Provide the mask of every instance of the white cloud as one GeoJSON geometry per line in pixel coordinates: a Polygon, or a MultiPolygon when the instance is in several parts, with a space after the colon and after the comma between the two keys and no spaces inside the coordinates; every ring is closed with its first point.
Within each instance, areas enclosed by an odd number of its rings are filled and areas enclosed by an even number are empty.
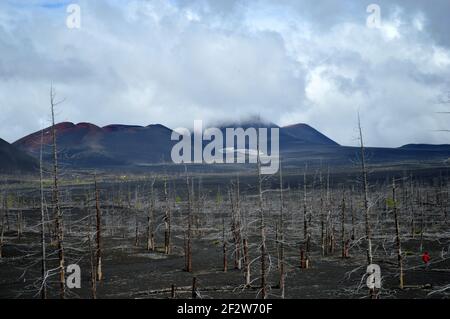
{"type": "Polygon", "coordinates": [[[366,8],[349,1],[340,2],[325,0],[320,5],[314,1],[227,1],[185,0],[81,1],[82,27],[79,31],[65,28],[65,6],[59,1],[50,1],[53,6],[40,6],[44,1],[0,2],[0,121],[0,137],[11,141],[40,128],[40,120],[48,118],[48,89],[52,81],[66,102],[61,106],[58,118],[75,122],[88,121],[100,125],[115,123],[148,125],[157,122],[173,127],[192,125],[194,118],[210,122],[258,114],[280,124],[307,122],[342,144],[354,144],[356,110],[361,109],[368,145],[397,146],[411,142],[449,143],[448,135],[432,132],[447,125],[444,117],[435,115],[434,103],[445,89],[450,87],[450,51],[443,35],[442,9],[450,7],[448,2],[436,1],[436,7],[427,7],[416,1],[403,2],[379,1],[382,9],[382,29],[366,28],[366,8]]]}

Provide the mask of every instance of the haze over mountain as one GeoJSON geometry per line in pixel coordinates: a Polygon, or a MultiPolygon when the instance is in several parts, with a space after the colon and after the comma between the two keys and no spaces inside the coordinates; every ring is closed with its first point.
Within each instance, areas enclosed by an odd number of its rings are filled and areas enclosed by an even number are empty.
{"type": "MultiPolygon", "coordinates": [[[[101,127],[88,123],[78,123],[64,122],[56,125],[57,135],[57,142],[60,162],[66,166],[76,168],[112,168],[116,167],[124,169],[163,163],[172,163],[170,155],[173,145],[178,142],[171,140],[172,129],[158,124],[144,126],[122,125],[117,124],[101,127]]],[[[222,130],[228,127],[236,128],[261,127],[271,128],[276,127],[280,129],[280,150],[283,161],[288,165],[301,167],[304,163],[315,164],[320,163],[330,165],[349,165],[358,157],[359,149],[354,147],[341,146],[328,137],[306,124],[298,124],[285,127],[280,127],[273,123],[268,123],[260,121],[248,121],[244,122],[222,124],[222,130]]],[[[392,163],[408,161],[426,161],[431,160],[442,162],[450,159],[450,145],[437,146],[433,145],[407,145],[400,148],[367,148],[368,159],[374,163],[392,163]]],[[[20,139],[12,145],[35,157],[39,155],[42,131],[38,131],[20,139]]],[[[51,129],[47,128],[43,130],[44,142],[44,157],[45,161],[51,161],[51,129]]]]}

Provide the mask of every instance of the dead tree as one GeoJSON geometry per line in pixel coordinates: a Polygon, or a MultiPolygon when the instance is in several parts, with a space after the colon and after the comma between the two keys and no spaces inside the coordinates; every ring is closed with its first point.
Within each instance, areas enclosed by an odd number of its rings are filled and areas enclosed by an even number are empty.
{"type": "Polygon", "coordinates": [[[367,177],[367,170],[365,160],[365,151],[362,131],[359,113],[358,114],[358,125],[360,141],[361,168],[362,179],[363,185],[364,205],[365,227],[366,231],[367,251],[367,264],[370,265],[373,263],[372,245],[371,236],[371,232],[369,210],[369,197],[368,193],[369,193],[367,177]]]}
{"type": "Polygon", "coordinates": [[[155,179],[153,179],[150,186],[150,206],[148,210],[147,221],[147,250],[149,251],[153,251],[155,250],[154,229],[153,223],[154,217],[155,201],[154,188],[155,179]]]}
{"type": "Polygon", "coordinates": [[[416,234],[415,225],[415,217],[414,196],[414,185],[412,175],[410,177],[410,184],[409,199],[408,203],[410,207],[410,223],[411,237],[414,238],[415,238],[415,232],[416,234]]]}
{"type": "Polygon", "coordinates": [[[279,230],[279,263],[280,277],[279,284],[281,292],[281,298],[285,299],[285,276],[284,253],[284,203],[283,184],[282,163],[280,158],[279,174],[280,190],[280,203],[279,230]]]}
{"type": "Polygon", "coordinates": [[[22,211],[18,210],[16,214],[16,220],[17,224],[16,228],[17,238],[20,242],[21,238],[22,232],[22,211]]]}
{"type": "Polygon", "coordinates": [[[176,297],[176,288],[174,284],[172,284],[171,287],[171,299],[175,299],[176,297]]]}
{"type": "Polygon", "coordinates": [[[89,253],[90,271],[90,279],[91,289],[92,299],[96,299],[97,297],[97,283],[96,256],[96,251],[93,247],[92,242],[92,217],[90,213],[89,212],[88,221],[88,233],[87,240],[89,253]]]}
{"type": "Polygon", "coordinates": [[[197,282],[197,278],[195,277],[193,277],[192,290],[192,299],[197,299],[198,295],[197,282]]]}
{"type": "Polygon", "coordinates": [[[261,298],[266,300],[267,296],[267,284],[266,253],[267,255],[266,248],[266,229],[264,216],[263,203],[262,179],[261,170],[261,164],[259,142],[259,138],[258,138],[257,161],[258,190],[258,205],[260,217],[260,252],[261,252],[260,256],[261,270],[260,268],[261,284],[261,298]]]}
{"type": "Polygon", "coordinates": [[[240,270],[242,267],[241,255],[242,251],[241,242],[242,244],[242,236],[241,232],[242,228],[241,203],[240,194],[240,183],[239,176],[237,176],[236,183],[236,203],[235,232],[235,244],[236,258],[237,264],[235,268],[240,270]]]}
{"type": "Polygon", "coordinates": [[[138,214],[140,207],[140,205],[138,195],[138,189],[136,186],[135,191],[135,203],[134,208],[135,226],[135,247],[138,247],[139,245],[139,225],[138,214]]]}
{"type": "Polygon", "coordinates": [[[320,190],[320,210],[319,215],[320,213],[321,235],[321,251],[323,257],[326,253],[325,248],[325,224],[324,207],[323,188],[322,172],[321,171],[319,176],[320,190]]]}
{"type": "Polygon", "coordinates": [[[57,244],[58,255],[59,263],[59,276],[60,292],[60,296],[63,300],[65,297],[65,266],[64,243],[63,221],[63,217],[59,199],[59,191],[58,168],[57,142],[55,120],[55,107],[63,101],[55,102],[55,92],[51,86],[50,95],[51,112],[52,122],[52,128],[51,130],[52,134],[53,156],[53,211],[55,220],[55,224],[57,244]]]}
{"type": "Polygon", "coordinates": [[[186,240],[185,253],[186,264],[185,267],[185,271],[190,272],[192,272],[192,195],[189,178],[187,174],[187,169],[185,166],[186,174],[186,179],[187,195],[188,199],[187,203],[188,205],[187,228],[186,240]]]}
{"type": "Polygon", "coordinates": [[[307,187],[306,170],[306,166],[305,166],[303,186],[303,227],[304,241],[303,248],[300,250],[304,253],[301,253],[301,268],[306,269],[310,268],[309,267],[309,258],[310,242],[308,224],[308,220],[307,215],[308,217],[307,200],[307,187]]]}
{"type": "Polygon", "coordinates": [[[4,214],[2,214],[1,218],[1,222],[0,239],[0,259],[2,258],[3,254],[2,254],[4,242],[5,223],[5,218],[4,214]]]}
{"type": "Polygon", "coordinates": [[[342,201],[341,208],[341,236],[342,254],[342,258],[347,258],[348,256],[348,245],[345,236],[345,212],[346,208],[345,199],[345,191],[343,191],[342,201]]]}
{"type": "Polygon", "coordinates": [[[355,218],[355,210],[353,206],[353,197],[354,191],[353,186],[351,191],[350,198],[350,207],[351,215],[352,231],[351,240],[355,240],[356,238],[355,218]]]}
{"type": "Polygon", "coordinates": [[[444,222],[443,222],[445,226],[447,223],[447,210],[445,209],[444,202],[444,197],[443,182],[442,171],[440,174],[439,183],[439,187],[438,192],[437,201],[439,204],[440,213],[443,218],[444,222]]]}
{"type": "Polygon", "coordinates": [[[102,235],[101,218],[101,214],[99,198],[99,192],[97,184],[97,179],[95,175],[94,178],[95,193],[96,209],[96,246],[97,244],[96,251],[96,277],[97,281],[102,281],[103,276],[102,271],[102,235]]]}
{"type": "Polygon", "coordinates": [[[425,204],[426,203],[430,202],[428,200],[428,192],[426,192],[425,198],[425,203],[420,194],[420,211],[421,215],[420,222],[420,250],[422,253],[423,249],[424,238],[425,224],[425,204]]]}
{"type": "Polygon", "coordinates": [[[195,218],[194,222],[195,226],[195,232],[196,236],[201,236],[203,232],[202,227],[205,221],[204,220],[204,206],[205,196],[207,196],[203,194],[202,180],[201,175],[198,179],[198,183],[197,189],[198,189],[196,198],[195,199],[195,218]]]}
{"type": "Polygon", "coordinates": [[[227,272],[228,267],[227,256],[227,242],[225,232],[225,220],[223,217],[222,222],[222,232],[223,250],[223,272],[227,272]]]}
{"type": "Polygon", "coordinates": [[[167,186],[167,179],[165,176],[164,183],[164,187],[165,209],[164,221],[165,229],[165,233],[164,237],[165,239],[164,244],[164,248],[165,254],[169,255],[171,252],[171,220],[170,201],[167,186]]]}
{"type": "Polygon", "coordinates": [[[3,201],[4,207],[4,216],[6,223],[6,231],[8,232],[10,231],[9,214],[9,198],[10,198],[7,193],[6,193],[4,197],[4,203],[3,201]]]}
{"type": "MultiPolygon", "coordinates": [[[[40,155],[39,159],[40,177],[40,199],[41,221],[41,299],[47,299],[47,286],[46,279],[47,275],[46,264],[46,252],[45,229],[45,209],[44,202],[45,198],[44,195],[43,172],[43,138],[44,132],[42,129],[41,136],[40,155]]],[[[0,254],[1,257],[1,251],[0,254]]]]}
{"type": "MultiPolygon", "coordinates": [[[[233,184],[231,181],[230,186],[228,191],[228,195],[230,206],[231,215],[230,222],[231,233],[233,237],[233,242],[235,243],[236,238],[235,237],[235,226],[236,228],[235,221],[235,213],[234,192],[233,184]]],[[[235,268],[237,267],[236,254],[232,254],[234,255],[234,264],[235,268]]]]}
{"type": "Polygon", "coordinates": [[[328,166],[327,172],[327,176],[326,197],[326,208],[327,214],[326,218],[325,239],[325,253],[329,254],[333,254],[335,249],[335,235],[334,222],[331,209],[331,203],[330,180],[330,169],[328,166]]]}
{"type": "Polygon", "coordinates": [[[396,194],[396,190],[395,179],[393,178],[392,182],[393,204],[392,202],[393,208],[395,227],[396,237],[397,255],[398,259],[399,275],[399,285],[400,289],[404,289],[404,284],[403,263],[402,250],[401,245],[400,230],[398,212],[396,194]]]}
{"type": "Polygon", "coordinates": [[[249,239],[245,238],[243,240],[243,252],[244,270],[245,286],[246,288],[250,287],[251,281],[251,268],[249,256],[249,249],[248,240],[249,239]]]}
{"type": "MultiPolygon", "coordinates": [[[[369,203],[369,189],[367,177],[367,170],[365,160],[365,151],[362,131],[359,113],[358,114],[358,123],[360,142],[361,167],[362,180],[363,184],[364,208],[365,226],[367,247],[366,251],[367,257],[367,265],[371,265],[373,262],[372,243],[371,236],[370,215],[369,208],[370,210],[369,203]]],[[[369,289],[369,293],[372,299],[377,299],[377,294],[375,289],[369,289]]]]}
{"type": "Polygon", "coordinates": [[[241,223],[240,202],[239,177],[237,180],[236,187],[231,183],[229,194],[230,203],[231,209],[231,231],[233,238],[234,248],[233,252],[234,258],[234,268],[239,270],[242,268],[241,261],[241,223]]]}
{"type": "Polygon", "coordinates": [[[447,208],[448,202],[448,191],[449,189],[447,185],[446,190],[445,192],[444,189],[444,182],[442,176],[442,172],[440,175],[440,182],[439,189],[440,197],[439,195],[440,201],[440,206],[441,214],[443,214],[444,221],[444,225],[447,225],[448,223],[448,206],[447,208]]]}

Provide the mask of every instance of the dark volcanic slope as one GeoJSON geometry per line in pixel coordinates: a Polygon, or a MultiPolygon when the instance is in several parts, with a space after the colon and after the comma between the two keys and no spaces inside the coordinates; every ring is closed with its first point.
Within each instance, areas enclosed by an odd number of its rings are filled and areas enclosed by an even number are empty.
{"type": "Polygon", "coordinates": [[[255,120],[244,122],[232,123],[222,126],[221,130],[225,132],[225,128],[228,127],[234,128],[239,127],[246,129],[251,127],[256,128],[267,128],[269,136],[268,137],[270,142],[270,128],[279,128],[279,133],[280,149],[282,150],[303,149],[315,146],[338,146],[338,144],[312,127],[306,124],[297,124],[284,127],[280,127],[273,123],[266,123],[262,121],[255,120]]]}
{"type": "MultiPolygon", "coordinates": [[[[103,128],[87,123],[74,124],[69,122],[65,122],[56,125],[57,135],[57,143],[62,163],[76,167],[93,167],[116,166],[135,164],[143,164],[166,161],[170,159],[170,153],[172,146],[170,139],[172,131],[161,125],[150,125],[146,127],[121,125],[109,125],[103,128]]],[[[41,134],[41,130],[23,138],[13,144],[19,148],[34,155],[39,153],[41,134]]],[[[50,160],[51,148],[51,129],[47,127],[44,131],[45,158],[50,160]]]]}
{"type": "MultiPolygon", "coordinates": [[[[67,166],[77,168],[133,167],[159,163],[171,163],[170,153],[175,142],[171,140],[172,130],[161,125],[138,126],[122,125],[109,125],[103,128],[87,123],[74,124],[69,122],[57,124],[57,141],[60,161],[67,166]]],[[[221,126],[223,133],[227,127],[235,128],[240,127],[245,129],[250,127],[261,128],[280,128],[280,149],[284,164],[293,167],[301,167],[305,164],[312,165],[352,165],[359,160],[359,148],[341,146],[313,128],[305,124],[298,124],[285,127],[280,127],[272,123],[266,123],[258,121],[239,123],[231,123],[221,126]]],[[[366,148],[366,156],[369,164],[385,164],[432,161],[447,164],[450,157],[450,145],[407,145],[400,148],[366,148]]],[[[41,136],[41,131],[25,137],[14,143],[16,147],[36,157],[39,155],[41,136]]],[[[48,128],[44,130],[45,160],[51,160],[51,130],[48,128]]],[[[269,144],[271,143],[269,134],[269,144]]]]}
{"type": "Polygon", "coordinates": [[[281,130],[286,134],[294,137],[301,141],[305,144],[322,145],[334,146],[338,146],[338,143],[337,143],[321,133],[310,126],[306,124],[301,123],[284,127],[281,130]]]}
{"type": "Polygon", "coordinates": [[[23,152],[12,145],[1,139],[0,140],[0,173],[25,172],[32,172],[38,169],[39,166],[37,161],[32,157],[23,152]]]}
{"type": "MultiPolygon", "coordinates": [[[[76,124],[69,122],[64,122],[56,125],[58,150],[60,155],[60,160],[63,164],[75,167],[92,167],[140,165],[170,161],[170,153],[175,142],[171,141],[172,130],[161,125],[150,125],[146,127],[126,125],[109,125],[102,128],[89,123],[82,123],[76,124]]],[[[234,128],[238,127],[273,128],[280,128],[280,147],[282,150],[304,148],[308,146],[333,146],[337,144],[309,126],[302,124],[286,128],[281,128],[272,123],[254,122],[247,122],[243,123],[233,123],[223,126],[223,130],[227,127],[234,128]]],[[[14,143],[15,146],[35,156],[39,155],[42,131],[39,131],[23,138],[14,143]]],[[[47,128],[43,131],[44,137],[44,159],[51,160],[51,129],[47,128]]],[[[270,130],[269,132],[269,144],[270,142],[270,130]]]]}

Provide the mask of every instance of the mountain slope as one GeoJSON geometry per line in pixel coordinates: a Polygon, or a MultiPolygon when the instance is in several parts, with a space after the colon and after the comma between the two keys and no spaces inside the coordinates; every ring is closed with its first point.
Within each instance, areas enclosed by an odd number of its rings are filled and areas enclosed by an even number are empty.
{"type": "Polygon", "coordinates": [[[286,134],[292,136],[301,141],[305,144],[314,145],[319,145],[338,146],[338,143],[332,140],[307,124],[301,123],[280,128],[286,134]]]}
{"type": "Polygon", "coordinates": [[[37,160],[23,152],[7,142],[0,138],[0,172],[3,173],[28,172],[32,172],[37,170],[39,166],[37,160]]]}
{"type": "MultiPolygon", "coordinates": [[[[60,161],[65,167],[80,168],[118,168],[123,169],[165,163],[172,163],[170,154],[175,141],[171,141],[172,130],[161,125],[138,126],[130,125],[109,125],[102,128],[89,123],[82,123],[76,124],[68,122],[56,124],[58,152],[60,161]]],[[[221,124],[220,128],[224,134],[227,128],[267,128],[269,148],[271,148],[270,128],[279,128],[280,151],[283,158],[283,163],[291,167],[302,167],[306,164],[311,165],[355,165],[359,158],[360,152],[359,148],[342,146],[308,125],[304,124],[298,124],[285,127],[280,127],[275,124],[255,120],[251,121],[221,124]]],[[[369,164],[407,163],[432,161],[442,163],[448,162],[450,155],[450,145],[406,145],[400,148],[366,148],[366,156],[369,164]]],[[[16,147],[38,158],[41,141],[41,130],[23,138],[14,143],[16,147]]],[[[51,162],[51,129],[47,127],[44,131],[44,160],[51,162]]],[[[209,143],[204,141],[203,146],[209,143]]]]}
{"type": "MultiPolygon", "coordinates": [[[[161,125],[150,125],[146,127],[122,125],[109,125],[102,128],[89,123],[82,123],[76,124],[68,122],[56,124],[57,144],[60,160],[63,164],[75,167],[95,167],[128,165],[140,163],[152,163],[170,159],[170,153],[172,146],[170,139],[172,131],[161,125]]],[[[41,136],[41,130],[22,138],[14,143],[15,146],[35,156],[39,153],[41,136]]],[[[44,129],[45,160],[49,160],[51,152],[51,127],[44,129]]]]}

